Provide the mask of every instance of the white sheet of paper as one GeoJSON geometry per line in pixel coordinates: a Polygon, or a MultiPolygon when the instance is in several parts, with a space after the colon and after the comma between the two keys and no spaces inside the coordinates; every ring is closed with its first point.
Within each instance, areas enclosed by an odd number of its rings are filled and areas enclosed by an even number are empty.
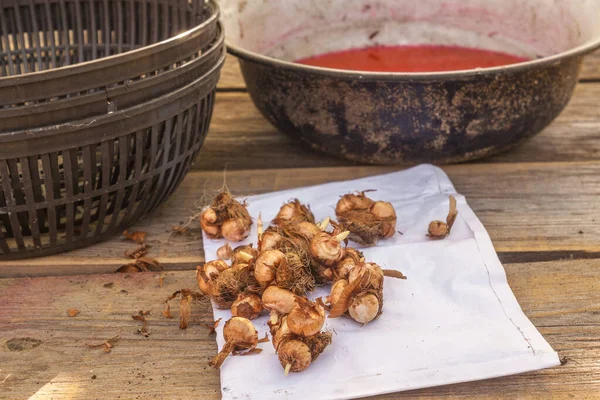
{"type": "MultiPolygon", "coordinates": [[[[403,232],[370,248],[362,248],[354,243],[349,244],[362,250],[367,258],[387,269],[398,269],[407,276],[407,280],[385,278],[383,313],[379,319],[363,327],[347,318],[327,319],[326,328],[335,332],[331,346],[304,372],[290,374],[286,377],[270,342],[258,345],[265,350],[259,355],[228,358],[220,370],[223,400],[258,399],[346,399],[510,375],[560,365],[558,356],[523,313],[507,282],[505,273],[484,227],[442,170],[430,165],[422,165],[404,171],[350,181],[339,182],[248,197],[248,209],[254,219],[261,213],[266,228],[284,202],[296,197],[310,206],[318,221],[328,216],[335,218],[335,206],[341,195],[353,191],[376,189],[368,197],[392,202],[398,215],[397,231],[403,232]],[[459,214],[450,236],[444,240],[434,241],[425,236],[429,221],[446,219],[450,193],[457,197],[459,214]]],[[[204,248],[207,260],[216,259],[216,250],[226,241],[205,239],[204,248]]],[[[253,322],[261,338],[268,331],[266,314],[253,322]]],[[[231,312],[214,308],[215,319],[229,320],[231,312]]],[[[220,350],[224,343],[221,323],[217,330],[217,342],[220,350]]],[[[310,297],[326,296],[328,287],[316,290],[310,297]]],[[[256,224],[251,235],[243,244],[256,242],[256,224]]]]}

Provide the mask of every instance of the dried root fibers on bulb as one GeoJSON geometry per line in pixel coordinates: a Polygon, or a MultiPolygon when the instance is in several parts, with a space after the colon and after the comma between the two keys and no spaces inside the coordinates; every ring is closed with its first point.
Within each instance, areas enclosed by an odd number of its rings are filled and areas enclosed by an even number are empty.
{"type": "Polygon", "coordinates": [[[332,334],[329,332],[320,332],[312,336],[308,337],[292,334],[284,336],[281,340],[277,348],[277,352],[280,363],[284,369],[285,376],[290,372],[301,372],[307,369],[324,351],[332,342],[332,334]]]}
{"type": "Polygon", "coordinates": [[[238,242],[246,238],[249,234],[252,220],[245,205],[239,202],[227,191],[223,191],[215,197],[208,208],[201,213],[200,220],[201,227],[208,237],[215,239],[224,238],[232,242],[238,242]]]}
{"type": "Polygon", "coordinates": [[[273,224],[283,226],[290,224],[296,224],[302,222],[309,222],[314,223],[315,219],[309,207],[301,203],[298,199],[294,199],[281,207],[276,217],[273,221],[273,224]]]}
{"type": "Polygon", "coordinates": [[[229,309],[240,294],[247,292],[256,294],[261,293],[260,287],[252,275],[250,268],[247,264],[238,264],[227,269],[220,274],[216,279],[214,283],[214,290],[211,297],[219,309],[229,309]]]}
{"type": "Polygon", "coordinates": [[[356,194],[347,194],[340,199],[336,207],[336,215],[341,226],[350,232],[349,239],[357,243],[365,245],[375,245],[381,239],[386,239],[392,237],[395,233],[397,219],[395,211],[390,202],[374,201],[366,196],[364,191],[356,194]]]}
{"type": "Polygon", "coordinates": [[[311,273],[310,266],[310,260],[305,259],[303,260],[299,254],[295,252],[285,253],[284,260],[276,271],[276,276],[275,281],[276,285],[292,292],[297,295],[302,296],[314,289],[315,285],[315,279],[311,273]]]}

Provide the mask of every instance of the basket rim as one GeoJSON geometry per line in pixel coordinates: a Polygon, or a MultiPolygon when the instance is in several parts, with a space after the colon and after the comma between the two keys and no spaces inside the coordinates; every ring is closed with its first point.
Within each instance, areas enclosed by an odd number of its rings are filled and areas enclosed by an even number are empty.
{"type": "Polygon", "coordinates": [[[57,79],[65,78],[71,75],[107,68],[119,64],[130,62],[154,55],[169,49],[175,48],[181,44],[198,36],[220,19],[220,9],[218,3],[214,0],[206,0],[205,5],[211,12],[210,16],[200,24],[195,27],[165,40],[120,54],[113,55],[66,66],[36,72],[10,76],[0,77],[0,88],[27,84],[57,79]]]}
{"type": "MultiPolygon", "coordinates": [[[[96,138],[91,142],[100,142],[120,135],[110,129],[103,130],[103,125],[114,125],[126,120],[131,120],[137,116],[155,109],[159,109],[164,105],[175,101],[188,95],[200,85],[204,85],[214,80],[215,87],[221,69],[225,61],[226,53],[224,46],[221,56],[211,69],[199,78],[178,89],[146,102],[108,114],[90,117],[83,119],[55,125],[51,125],[32,129],[0,133],[0,161],[5,159],[23,157],[25,150],[7,149],[3,149],[5,143],[26,142],[33,140],[43,141],[47,147],[53,136],[70,135],[82,135],[77,146],[85,146],[96,131],[102,130],[102,135],[96,138]],[[3,154],[4,150],[11,155],[3,154]]],[[[56,149],[68,147],[64,144],[56,142],[55,149],[47,149],[47,151],[59,151],[56,149]]],[[[29,146],[24,145],[28,153],[32,152],[29,146]]]]}
{"type": "MultiPolygon", "coordinates": [[[[128,94],[132,91],[144,91],[149,90],[168,79],[176,78],[182,73],[188,70],[202,66],[211,60],[217,52],[221,51],[224,46],[224,30],[220,21],[217,23],[218,35],[209,49],[200,56],[190,62],[159,75],[150,77],[144,80],[136,82],[130,85],[123,85],[113,88],[108,89],[105,93],[97,92],[73,98],[65,98],[49,103],[34,104],[22,107],[14,108],[0,109],[0,121],[5,118],[19,117],[25,115],[52,113],[55,109],[61,109],[75,102],[78,104],[87,104],[95,102],[99,99],[105,99],[107,94],[111,98],[117,93],[121,93],[124,89],[128,94]]],[[[0,136],[5,133],[0,130],[0,136]]],[[[211,66],[208,71],[212,70],[211,66]]]]}

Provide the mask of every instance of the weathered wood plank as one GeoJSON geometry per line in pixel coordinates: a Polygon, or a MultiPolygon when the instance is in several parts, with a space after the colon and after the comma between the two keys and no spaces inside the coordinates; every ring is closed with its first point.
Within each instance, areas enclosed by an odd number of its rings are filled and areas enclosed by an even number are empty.
{"type": "Polygon", "coordinates": [[[586,57],[585,61],[584,61],[581,74],[580,79],[589,80],[596,80],[600,79],[600,51],[595,51],[597,52],[593,53],[586,57]]]}
{"type": "MultiPolygon", "coordinates": [[[[259,113],[246,93],[219,93],[209,134],[194,166],[195,169],[208,170],[260,169],[265,168],[296,168],[355,165],[354,163],[315,152],[306,145],[293,140],[287,136],[276,131],[259,113]]],[[[578,86],[573,100],[561,116],[542,133],[524,144],[508,152],[484,160],[481,162],[543,162],[593,160],[599,159],[600,152],[600,109],[596,104],[600,94],[600,83],[585,83],[578,86]]]]}
{"type": "MultiPolygon", "coordinates": [[[[240,71],[238,62],[236,58],[228,53],[225,66],[223,67],[222,74],[218,87],[225,90],[230,89],[244,89],[246,86],[240,71]]],[[[582,69],[580,79],[585,80],[596,80],[600,79],[600,50],[586,57],[582,69]]]]}
{"type": "MultiPolygon", "coordinates": [[[[466,195],[469,203],[487,228],[498,252],[558,252],[562,254],[599,251],[600,222],[600,163],[586,162],[570,163],[532,163],[464,164],[444,167],[460,193],[466,195]]],[[[182,236],[170,234],[171,226],[194,214],[194,205],[199,199],[208,197],[223,185],[222,171],[193,171],[185,179],[175,195],[153,215],[133,228],[148,231],[148,242],[153,245],[149,255],[160,260],[168,270],[192,268],[203,259],[201,235],[195,222],[188,234],[182,236]]],[[[128,261],[123,256],[124,251],[135,246],[132,242],[116,238],[84,249],[46,258],[0,263],[0,277],[102,273],[111,272],[128,261]]],[[[353,179],[393,171],[396,167],[353,167],[349,168],[317,168],[269,170],[227,171],[227,185],[231,191],[240,195],[249,195],[334,181],[353,179]]]]}
{"type": "Polygon", "coordinates": [[[221,73],[221,77],[218,84],[218,88],[221,90],[242,89],[246,89],[246,86],[240,71],[239,64],[237,58],[229,54],[227,54],[225,63],[222,69],[221,73]]]}
{"type": "MultiPolygon", "coordinates": [[[[159,288],[154,274],[108,275],[6,279],[0,280],[0,399],[26,398],[35,394],[37,399],[64,398],[70,396],[74,398],[138,398],[219,399],[219,374],[205,365],[216,350],[214,339],[203,325],[213,320],[208,304],[196,303],[191,310],[201,325],[194,323],[185,331],[179,330],[177,320],[167,320],[160,315],[163,300],[173,291],[195,285],[193,271],[167,273],[163,288],[159,288]],[[39,347],[22,351],[7,351],[6,340],[28,337],[42,341],[39,347]],[[149,317],[150,338],[136,334],[139,323],[130,319],[137,311],[151,309],[153,315],[149,317]],[[111,353],[106,355],[101,349],[90,349],[84,344],[101,342],[116,335],[122,336],[111,353]],[[66,317],[67,308],[76,308],[82,312],[74,318],[66,317]]],[[[588,260],[505,265],[509,282],[524,311],[551,344],[567,362],[564,366],[522,375],[385,396],[380,399],[425,398],[435,396],[442,398],[530,399],[541,398],[594,397],[600,390],[600,382],[596,378],[600,372],[598,338],[600,334],[600,281],[598,277],[597,260],[588,260]]],[[[177,306],[173,313],[177,319],[177,306]]]]}

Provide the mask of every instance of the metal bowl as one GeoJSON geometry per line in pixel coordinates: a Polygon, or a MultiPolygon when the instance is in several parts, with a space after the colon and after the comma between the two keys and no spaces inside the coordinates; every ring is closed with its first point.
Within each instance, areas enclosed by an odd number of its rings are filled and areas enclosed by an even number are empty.
{"type": "Polygon", "coordinates": [[[584,55],[600,46],[600,2],[593,0],[423,0],[292,0],[280,1],[258,0],[221,0],[222,16],[226,31],[226,42],[229,52],[237,56],[252,100],[263,115],[282,132],[306,142],[313,148],[332,155],[364,163],[385,164],[426,162],[449,163],[482,158],[510,149],[541,131],[560,114],[572,96],[584,55]],[[375,73],[321,68],[292,63],[299,59],[332,51],[376,45],[395,45],[400,44],[458,45],[505,52],[526,57],[532,61],[500,67],[436,73],[375,73]]]}

